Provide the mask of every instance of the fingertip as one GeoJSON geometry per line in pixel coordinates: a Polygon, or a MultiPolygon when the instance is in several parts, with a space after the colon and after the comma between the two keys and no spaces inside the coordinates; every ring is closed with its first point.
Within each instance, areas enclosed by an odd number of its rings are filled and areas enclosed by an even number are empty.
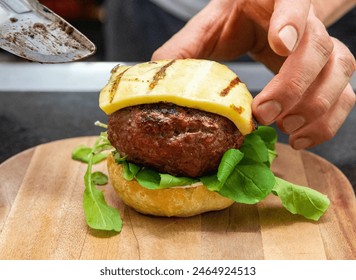
{"type": "Polygon", "coordinates": [[[296,27],[290,24],[287,24],[280,29],[273,32],[270,32],[268,37],[269,43],[274,52],[279,55],[283,56],[287,56],[293,52],[297,46],[299,36],[296,27]]]}
{"type": "Polygon", "coordinates": [[[200,50],[195,40],[195,37],[189,37],[187,40],[187,34],[191,34],[184,29],[177,33],[160,47],[152,54],[151,60],[174,59],[197,58],[201,57],[199,52],[200,50]]]}
{"type": "Polygon", "coordinates": [[[307,0],[302,2],[298,1],[277,1],[275,7],[274,11],[271,18],[270,23],[268,34],[268,41],[271,47],[275,53],[281,56],[287,56],[293,52],[297,47],[301,38],[302,38],[306,26],[308,21],[308,17],[310,13],[310,1],[307,0]]]}
{"type": "Polygon", "coordinates": [[[256,117],[256,118],[261,124],[268,125],[274,122],[278,116],[279,116],[282,111],[282,107],[280,103],[278,101],[274,100],[270,100],[262,103],[253,105],[254,116],[256,117]]]}
{"type": "Polygon", "coordinates": [[[313,145],[313,140],[308,137],[299,137],[301,138],[294,139],[290,141],[290,145],[291,145],[293,149],[298,150],[306,149],[312,147],[313,145]]]}
{"type": "Polygon", "coordinates": [[[156,50],[154,52],[151,57],[151,61],[157,61],[155,60],[165,59],[166,57],[165,52],[161,50],[163,49],[161,47],[156,50]]]}
{"type": "Polygon", "coordinates": [[[286,25],[279,31],[278,36],[285,48],[290,52],[291,52],[295,49],[298,39],[298,34],[297,30],[294,26],[290,25],[286,25]]]}
{"type": "Polygon", "coordinates": [[[166,59],[175,59],[186,58],[179,53],[179,51],[177,54],[177,49],[172,48],[168,45],[170,45],[169,40],[167,43],[157,49],[152,55],[151,59],[152,61],[166,59]]]}

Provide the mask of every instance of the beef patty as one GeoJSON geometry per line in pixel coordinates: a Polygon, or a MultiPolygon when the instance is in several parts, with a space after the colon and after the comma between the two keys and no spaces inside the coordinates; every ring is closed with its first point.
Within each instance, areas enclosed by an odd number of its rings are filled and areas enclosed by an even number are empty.
{"type": "Polygon", "coordinates": [[[122,156],[126,156],[128,161],[149,167],[153,167],[160,172],[178,176],[196,177],[216,172],[221,159],[225,151],[231,148],[239,148],[243,143],[244,137],[230,120],[222,116],[200,110],[183,107],[168,103],[155,103],[128,107],[117,111],[109,116],[108,131],[108,139],[122,156]]]}

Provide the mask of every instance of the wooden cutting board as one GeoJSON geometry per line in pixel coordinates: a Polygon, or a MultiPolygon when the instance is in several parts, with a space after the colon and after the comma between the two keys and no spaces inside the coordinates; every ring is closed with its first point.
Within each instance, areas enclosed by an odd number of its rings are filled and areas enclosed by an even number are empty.
{"type": "MultiPolygon", "coordinates": [[[[48,143],[23,152],[4,162],[0,167],[0,259],[356,259],[356,206],[355,197],[350,184],[343,174],[333,165],[321,158],[305,151],[295,151],[283,144],[278,144],[277,148],[279,155],[273,165],[273,171],[279,176],[295,183],[312,187],[328,195],[332,205],[319,222],[311,222],[301,217],[288,213],[281,205],[278,199],[272,195],[257,205],[243,205],[235,204],[226,210],[208,213],[190,218],[160,218],[142,215],[127,207],[117,198],[109,184],[103,189],[108,203],[118,207],[124,221],[122,233],[116,234],[91,230],[86,226],[82,206],[82,196],[84,188],[83,178],[86,168],[85,164],[71,160],[71,150],[79,144],[91,145],[96,138],[90,137],[82,137],[48,143]]],[[[96,170],[106,171],[105,162],[95,166],[96,170]]]]}

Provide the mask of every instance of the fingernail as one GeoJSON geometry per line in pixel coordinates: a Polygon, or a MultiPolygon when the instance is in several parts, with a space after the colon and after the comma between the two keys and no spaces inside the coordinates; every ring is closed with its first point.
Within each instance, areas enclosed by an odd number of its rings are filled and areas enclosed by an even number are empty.
{"type": "Polygon", "coordinates": [[[280,31],[278,35],[281,40],[285,46],[289,51],[293,51],[294,48],[296,44],[298,37],[297,31],[293,26],[289,25],[288,25],[283,28],[280,31]]]}
{"type": "Polygon", "coordinates": [[[308,138],[304,137],[300,138],[299,138],[295,140],[293,144],[293,148],[297,150],[304,149],[308,148],[308,147],[312,146],[312,140],[308,138]]]}
{"type": "Polygon", "coordinates": [[[282,107],[281,104],[276,101],[268,101],[264,103],[263,103],[257,107],[258,110],[260,118],[262,119],[264,124],[268,124],[272,123],[281,112],[282,111],[282,107]]]}
{"type": "Polygon", "coordinates": [[[286,133],[288,133],[288,134],[298,129],[304,125],[305,123],[306,122],[304,117],[299,115],[292,115],[285,117],[283,120],[283,127],[286,133]]]}

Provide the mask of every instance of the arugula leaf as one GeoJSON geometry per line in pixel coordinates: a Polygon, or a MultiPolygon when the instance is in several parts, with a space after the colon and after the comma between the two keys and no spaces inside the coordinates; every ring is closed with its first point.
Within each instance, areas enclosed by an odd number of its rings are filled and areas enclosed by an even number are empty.
{"type": "Polygon", "coordinates": [[[246,136],[244,143],[240,150],[232,149],[228,150],[224,155],[219,166],[217,175],[206,176],[199,179],[209,190],[214,191],[239,203],[252,204],[256,203],[264,199],[271,191],[275,183],[275,177],[269,167],[276,154],[274,150],[269,150],[267,146],[273,148],[276,140],[276,134],[273,128],[271,130],[260,127],[255,131],[246,136]]]}
{"type": "MultiPolygon", "coordinates": [[[[92,150],[91,148],[84,145],[80,145],[72,150],[72,159],[86,163],[88,163],[89,160],[89,156],[92,150]]],[[[107,155],[103,153],[98,153],[94,155],[92,160],[94,165],[95,164],[96,164],[107,158],[107,155]]]]}
{"type": "Polygon", "coordinates": [[[109,206],[106,202],[104,196],[102,192],[96,188],[92,181],[90,170],[90,168],[88,165],[88,170],[84,177],[85,186],[86,186],[83,197],[83,205],[86,221],[89,226],[94,229],[105,230],[112,230],[120,232],[122,227],[122,221],[119,213],[117,209],[109,206]]]}
{"type": "Polygon", "coordinates": [[[99,171],[95,172],[93,172],[92,175],[92,180],[93,184],[98,185],[106,185],[108,182],[108,176],[105,174],[99,171]]]}
{"type": "Polygon", "coordinates": [[[219,165],[217,174],[210,175],[199,178],[202,183],[211,191],[219,191],[225,183],[228,178],[234,170],[236,166],[241,160],[243,157],[245,155],[238,150],[234,149],[229,149],[229,150],[225,152],[223,156],[219,165]]]}
{"type": "Polygon", "coordinates": [[[276,131],[273,127],[267,126],[260,126],[251,134],[257,134],[263,141],[268,149],[273,151],[274,149],[275,151],[275,145],[277,142],[278,136],[276,131]]]}
{"type": "Polygon", "coordinates": [[[244,155],[244,159],[249,159],[254,161],[258,163],[264,163],[268,162],[269,158],[268,157],[268,150],[265,143],[260,136],[256,133],[252,133],[250,134],[245,136],[245,140],[244,143],[240,149],[240,150],[244,155]]]}
{"type": "Polygon", "coordinates": [[[267,166],[269,167],[271,166],[273,161],[277,158],[278,155],[276,151],[274,150],[268,150],[268,161],[267,166]]]}
{"type": "Polygon", "coordinates": [[[213,191],[218,191],[221,189],[222,185],[222,184],[219,179],[218,180],[217,174],[212,174],[214,175],[200,177],[199,179],[208,190],[213,191]]]}
{"type": "Polygon", "coordinates": [[[106,203],[104,196],[102,192],[96,188],[95,183],[98,183],[98,177],[99,179],[99,183],[103,182],[103,175],[96,175],[99,173],[92,172],[92,166],[94,163],[94,158],[97,153],[103,151],[104,148],[108,148],[106,135],[101,135],[97,140],[91,150],[88,156],[88,165],[87,170],[84,177],[85,188],[83,198],[83,204],[84,212],[87,224],[93,229],[108,230],[112,230],[120,232],[122,227],[122,221],[119,213],[117,209],[110,206],[106,203]]]}
{"type": "Polygon", "coordinates": [[[116,163],[119,164],[120,164],[126,161],[126,157],[122,157],[119,153],[119,152],[115,150],[115,151],[112,152],[112,154],[116,163]]]}
{"type": "Polygon", "coordinates": [[[233,172],[229,176],[225,183],[218,192],[218,193],[235,201],[239,203],[252,204],[256,203],[264,199],[271,191],[275,183],[275,179],[273,174],[271,170],[266,166],[262,164],[258,163],[252,163],[254,164],[237,165],[233,172]]]}
{"type": "Polygon", "coordinates": [[[149,189],[159,189],[160,181],[160,176],[158,172],[151,169],[146,168],[142,168],[136,175],[135,178],[139,183],[142,186],[149,189]]]}
{"type": "Polygon", "coordinates": [[[129,181],[133,180],[141,168],[141,167],[135,164],[128,162],[124,161],[122,162],[123,166],[123,176],[125,180],[129,181]]]}
{"type": "Polygon", "coordinates": [[[275,145],[277,141],[277,134],[274,128],[267,126],[260,126],[254,131],[245,137],[245,141],[243,145],[240,149],[244,154],[244,159],[248,159],[265,164],[266,166],[270,167],[273,161],[277,156],[275,149],[275,145]]]}
{"type": "Polygon", "coordinates": [[[294,214],[299,214],[311,220],[318,221],[328,208],[330,203],[330,201],[327,196],[322,194],[315,190],[307,187],[297,185],[277,177],[276,178],[276,183],[273,188],[272,193],[276,195],[280,198],[283,205],[287,210],[294,214]]]}
{"type": "Polygon", "coordinates": [[[159,188],[167,188],[177,186],[183,186],[190,185],[197,182],[199,181],[192,178],[186,177],[176,177],[169,174],[160,174],[160,184],[159,188]]]}
{"type": "Polygon", "coordinates": [[[142,168],[136,175],[135,177],[141,186],[154,190],[155,189],[160,189],[172,187],[177,186],[183,186],[192,184],[198,181],[194,179],[186,177],[179,177],[173,176],[169,174],[161,174],[154,170],[147,168],[142,168]]]}
{"type": "Polygon", "coordinates": [[[241,160],[244,156],[244,155],[241,151],[234,149],[229,149],[229,150],[225,152],[222,158],[218,168],[217,177],[219,181],[223,184],[224,184],[237,165],[241,160]]]}
{"type": "Polygon", "coordinates": [[[264,165],[265,164],[269,167],[270,167],[273,161],[277,156],[277,154],[275,150],[275,145],[277,141],[278,136],[276,131],[273,127],[265,126],[259,126],[256,130],[251,133],[254,135],[258,135],[260,138],[264,143],[265,147],[267,147],[267,155],[268,153],[267,161],[264,161],[264,165]]]}

